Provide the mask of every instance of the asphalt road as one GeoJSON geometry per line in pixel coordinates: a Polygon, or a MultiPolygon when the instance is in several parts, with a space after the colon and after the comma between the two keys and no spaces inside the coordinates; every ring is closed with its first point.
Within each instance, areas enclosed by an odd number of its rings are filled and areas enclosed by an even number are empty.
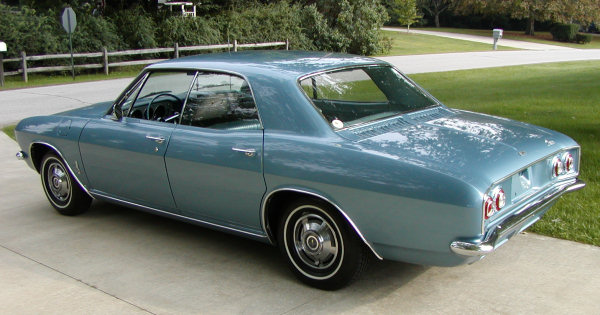
{"type": "MultiPolygon", "coordinates": [[[[517,235],[495,253],[472,265],[449,268],[430,267],[391,262],[375,262],[359,281],[341,291],[325,292],[307,287],[298,282],[288,270],[276,249],[267,245],[105,203],[95,202],[88,213],[75,217],[59,216],[45,199],[37,173],[13,157],[18,148],[15,142],[0,133],[0,273],[0,314],[80,313],[93,314],[133,314],[142,313],[165,314],[353,314],[357,313],[386,314],[479,313],[598,314],[600,309],[600,248],[531,234],[517,235]]],[[[20,115],[51,113],[115,97],[129,80],[113,80],[100,82],[0,92],[0,107],[16,106],[15,110],[3,115],[1,124],[18,120],[20,115]]],[[[413,56],[407,56],[400,68],[410,67],[413,56]]]]}

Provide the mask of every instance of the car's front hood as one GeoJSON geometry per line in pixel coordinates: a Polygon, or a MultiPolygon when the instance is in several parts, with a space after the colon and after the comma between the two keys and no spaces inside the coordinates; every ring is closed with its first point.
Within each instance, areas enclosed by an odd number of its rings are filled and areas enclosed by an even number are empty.
{"type": "Polygon", "coordinates": [[[56,115],[76,117],[85,118],[98,118],[104,116],[108,111],[113,102],[108,102],[104,102],[98,103],[84,107],[70,110],[63,112],[57,113],[56,115]]]}
{"type": "Polygon", "coordinates": [[[573,140],[559,133],[543,128],[503,118],[462,111],[448,111],[432,120],[421,121],[407,117],[397,117],[403,121],[400,128],[356,141],[361,150],[418,165],[474,183],[478,182],[487,185],[536,161],[559,150],[563,146],[577,145],[573,140]]]}

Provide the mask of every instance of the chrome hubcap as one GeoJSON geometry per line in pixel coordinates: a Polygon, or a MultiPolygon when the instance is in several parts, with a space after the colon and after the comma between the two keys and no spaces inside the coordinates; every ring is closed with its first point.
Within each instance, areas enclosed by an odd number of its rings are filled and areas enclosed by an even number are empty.
{"type": "Polygon", "coordinates": [[[52,162],[48,168],[47,174],[48,182],[49,189],[54,198],[59,201],[64,202],[68,200],[70,195],[70,182],[67,174],[65,170],[62,165],[56,162],[52,162]]]}
{"type": "Polygon", "coordinates": [[[320,216],[315,214],[305,214],[296,221],[294,227],[294,241],[295,249],[298,255],[304,263],[318,269],[325,269],[331,266],[334,262],[338,254],[338,237],[336,232],[328,222],[320,216]]]}

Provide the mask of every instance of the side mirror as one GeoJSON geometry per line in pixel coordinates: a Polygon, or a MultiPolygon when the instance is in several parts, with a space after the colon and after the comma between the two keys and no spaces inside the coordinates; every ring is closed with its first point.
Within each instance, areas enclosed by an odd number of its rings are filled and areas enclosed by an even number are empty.
{"type": "Polygon", "coordinates": [[[119,121],[122,119],[123,115],[123,113],[121,107],[118,103],[115,103],[113,106],[113,110],[112,112],[111,119],[115,121],[119,121]]]}

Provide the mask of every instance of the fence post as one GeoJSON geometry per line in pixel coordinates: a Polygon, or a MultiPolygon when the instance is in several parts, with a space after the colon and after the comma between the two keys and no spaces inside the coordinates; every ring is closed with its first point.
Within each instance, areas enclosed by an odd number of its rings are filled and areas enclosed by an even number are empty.
{"type": "Polygon", "coordinates": [[[286,39],[285,49],[288,50],[289,50],[289,39],[286,39]]]}
{"type": "Polygon", "coordinates": [[[175,60],[177,58],[179,58],[179,47],[177,41],[174,45],[174,56],[175,60]]]}
{"type": "Polygon", "coordinates": [[[234,52],[237,52],[237,40],[235,39],[234,38],[233,45],[234,52]]]}
{"type": "Polygon", "coordinates": [[[104,71],[105,75],[109,75],[109,64],[108,59],[107,48],[105,47],[102,48],[103,59],[103,63],[104,71]]]}
{"type": "Polygon", "coordinates": [[[24,82],[28,82],[27,67],[26,53],[23,50],[21,53],[22,77],[24,82]]]}
{"type": "Polygon", "coordinates": [[[4,53],[0,52],[0,86],[4,87],[4,75],[3,58],[3,54],[4,53]]]}

